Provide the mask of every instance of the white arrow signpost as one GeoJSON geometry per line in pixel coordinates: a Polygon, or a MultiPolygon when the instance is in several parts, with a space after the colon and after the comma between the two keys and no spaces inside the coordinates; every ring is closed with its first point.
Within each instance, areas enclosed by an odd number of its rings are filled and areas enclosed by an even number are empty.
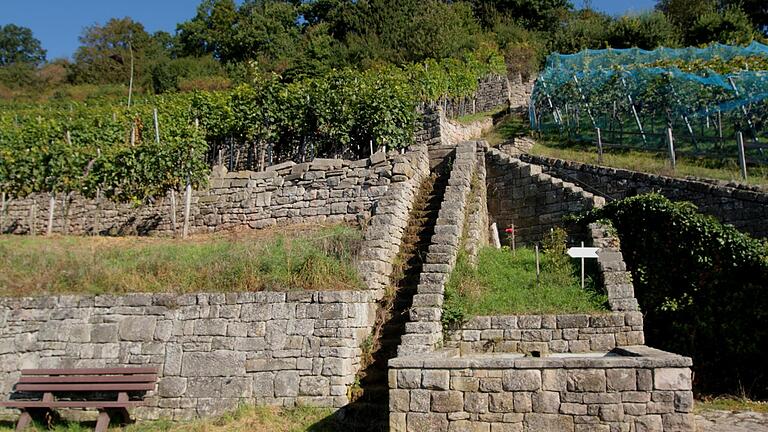
{"type": "Polygon", "coordinates": [[[597,259],[598,257],[597,253],[599,250],[599,248],[593,247],[584,247],[584,243],[582,242],[580,247],[573,247],[568,249],[567,252],[568,255],[573,258],[581,258],[581,287],[584,288],[585,286],[585,258],[592,258],[597,259]]]}

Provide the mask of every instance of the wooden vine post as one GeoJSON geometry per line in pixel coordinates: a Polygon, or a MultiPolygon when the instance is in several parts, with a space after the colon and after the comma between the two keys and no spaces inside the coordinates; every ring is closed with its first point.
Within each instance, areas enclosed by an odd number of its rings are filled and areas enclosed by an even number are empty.
{"type": "Polygon", "coordinates": [[[55,207],[55,192],[51,192],[49,200],[49,209],[47,226],[46,235],[49,236],[52,234],[53,228],[53,223],[55,207]]]}
{"type": "MultiPolygon", "coordinates": [[[[170,197],[170,219],[171,223],[172,231],[175,237],[177,231],[176,210],[176,192],[174,187],[171,187],[167,190],[170,197]]],[[[159,129],[158,112],[157,108],[153,108],[153,116],[155,135],[155,140],[157,144],[160,144],[160,136],[159,129]]]]}
{"type": "MultiPolygon", "coordinates": [[[[191,172],[188,171],[186,180],[185,199],[184,217],[183,226],[182,238],[187,238],[189,233],[189,220],[191,204],[192,187],[191,180],[191,172]]],[[[195,128],[199,130],[199,119],[195,118],[195,128]]],[[[194,157],[191,153],[189,157],[194,157]]]]}
{"type": "Polygon", "coordinates": [[[0,206],[0,234],[1,234],[5,231],[3,231],[6,208],[7,203],[6,202],[7,195],[5,191],[4,191],[0,193],[1,197],[0,206]]]}

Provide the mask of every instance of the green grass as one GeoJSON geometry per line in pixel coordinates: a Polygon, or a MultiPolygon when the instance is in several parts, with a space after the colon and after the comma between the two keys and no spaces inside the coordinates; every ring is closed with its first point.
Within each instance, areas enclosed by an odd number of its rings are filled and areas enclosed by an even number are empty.
{"type": "MultiPolygon", "coordinates": [[[[113,427],[109,431],[130,432],[332,432],[337,430],[329,418],[333,412],[332,409],[303,407],[288,409],[265,407],[249,407],[245,406],[216,419],[187,422],[175,422],[164,420],[138,423],[124,427],[113,427]]],[[[27,430],[32,431],[75,432],[84,432],[93,430],[93,423],[63,423],[55,425],[52,429],[38,425],[27,430]]],[[[0,422],[0,432],[10,432],[14,430],[13,424],[0,422]]]]}
{"type": "Polygon", "coordinates": [[[468,114],[457,118],[454,120],[463,124],[468,124],[494,116],[508,109],[504,106],[501,106],[489,111],[468,114]]]}
{"type": "MultiPolygon", "coordinates": [[[[675,177],[693,176],[718,180],[743,182],[740,172],[735,160],[710,160],[698,158],[680,157],[676,158],[676,169],[673,171],[666,155],[644,152],[609,149],[604,152],[602,165],[617,168],[675,177]]],[[[594,148],[581,145],[567,145],[551,142],[538,142],[529,153],[533,154],[591,164],[598,164],[598,157],[594,148]]],[[[768,185],[768,167],[748,167],[748,177],[746,183],[758,185],[768,185]]]]}
{"type": "MultiPolygon", "coordinates": [[[[678,155],[676,159],[676,169],[672,170],[667,154],[641,151],[607,148],[604,152],[602,165],[611,167],[674,177],[685,177],[689,176],[759,185],[768,185],[768,166],[748,166],[748,180],[742,180],[736,157],[723,159],[717,158],[689,157],[678,155]]],[[[530,154],[598,165],[597,153],[594,145],[581,142],[565,142],[555,139],[551,136],[545,136],[531,149],[530,154]]],[[[527,118],[520,115],[509,115],[483,138],[493,147],[518,137],[530,135],[530,126],[527,118]]]]}
{"type": "Polygon", "coordinates": [[[279,229],[200,236],[185,240],[139,237],[84,237],[66,236],[44,237],[0,235],[0,262],[4,263],[0,276],[0,296],[29,296],[71,293],[116,294],[131,292],[157,292],[180,293],[213,291],[218,292],[303,289],[308,290],[358,289],[363,286],[353,264],[362,238],[360,231],[354,228],[339,225],[324,227],[297,226],[279,229]]]}
{"type": "Polygon", "coordinates": [[[498,145],[515,138],[525,136],[529,133],[529,125],[526,119],[518,115],[509,115],[502,121],[495,126],[494,129],[487,133],[484,139],[492,146],[498,146],[498,145]]]}
{"type": "Polygon", "coordinates": [[[578,313],[593,312],[605,310],[606,298],[589,287],[585,290],[581,289],[579,277],[575,275],[576,268],[567,256],[554,257],[555,252],[540,255],[542,272],[538,281],[536,276],[535,255],[533,250],[526,248],[518,248],[515,253],[507,248],[497,249],[490,247],[484,247],[479,251],[477,266],[472,266],[463,254],[459,259],[446,287],[447,297],[445,316],[448,321],[460,321],[471,316],[487,315],[564,313],[578,313]]]}
{"type": "Polygon", "coordinates": [[[747,398],[735,397],[718,397],[714,398],[705,398],[696,401],[695,407],[696,411],[709,411],[713,410],[732,411],[751,411],[764,413],[768,413],[768,402],[762,401],[753,401],[747,398]]]}

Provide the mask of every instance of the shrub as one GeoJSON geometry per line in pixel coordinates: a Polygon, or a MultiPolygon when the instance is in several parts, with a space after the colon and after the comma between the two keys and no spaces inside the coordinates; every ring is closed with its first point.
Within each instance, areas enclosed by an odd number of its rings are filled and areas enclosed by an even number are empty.
{"type": "Polygon", "coordinates": [[[730,226],[722,224],[713,218],[699,213],[694,205],[685,202],[674,203],[659,194],[648,194],[613,202],[582,217],[582,222],[591,222],[604,217],[611,220],[619,235],[625,259],[633,277],[636,295],[645,315],[646,340],[651,345],[693,357],[697,389],[701,392],[745,392],[758,397],[768,396],[768,376],[763,359],[768,352],[768,291],[768,245],[765,241],[754,239],[730,226]]]}

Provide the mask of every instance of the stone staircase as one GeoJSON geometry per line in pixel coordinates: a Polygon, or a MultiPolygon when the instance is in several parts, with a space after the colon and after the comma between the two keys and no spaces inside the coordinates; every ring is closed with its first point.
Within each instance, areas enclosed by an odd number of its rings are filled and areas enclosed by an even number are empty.
{"type": "Polygon", "coordinates": [[[358,375],[358,384],[352,391],[351,397],[352,403],[344,408],[338,415],[339,426],[350,431],[357,430],[369,432],[388,430],[389,420],[389,408],[388,361],[396,356],[401,337],[405,332],[405,325],[409,320],[409,313],[430,243],[447,184],[449,174],[439,166],[422,184],[413,206],[396,261],[392,279],[393,285],[379,310],[373,338],[364,357],[364,367],[358,375]]]}

